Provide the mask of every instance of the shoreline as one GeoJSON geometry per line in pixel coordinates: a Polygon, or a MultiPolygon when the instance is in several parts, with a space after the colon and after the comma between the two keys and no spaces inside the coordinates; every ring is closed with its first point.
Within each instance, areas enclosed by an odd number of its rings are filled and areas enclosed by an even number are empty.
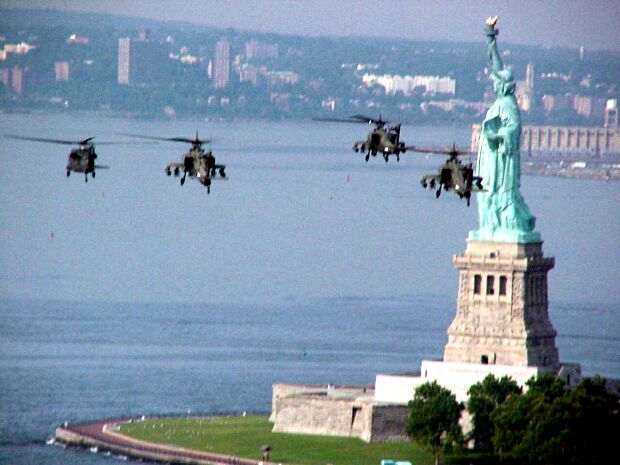
{"type": "Polygon", "coordinates": [[[84,423],[66,424],[56,429],[54,441],[72,447],[89,449],[94,452],[108,452],[112,454],[162,463],[171,463],[201,465],[263,465],[276,464],[276,462],[259,461],[247,458],[183,448],[170,445],[163,445],[134,439],[117,432],[120,424],[131,422],[132,418],[126,419],[104,420],[84,423]]]}
{"type": "Polygon", "coordinates": [[[555,162],[546,162],[543,161],[535,163],[522,163],[521,170],[523,175],[570,178],[575,179],[583,179],[605,181],[620,181],[620,165],[594,164],[588,165],[584,163],[584,166],[575,166],[572,163],[566,164],[555,162]]]}

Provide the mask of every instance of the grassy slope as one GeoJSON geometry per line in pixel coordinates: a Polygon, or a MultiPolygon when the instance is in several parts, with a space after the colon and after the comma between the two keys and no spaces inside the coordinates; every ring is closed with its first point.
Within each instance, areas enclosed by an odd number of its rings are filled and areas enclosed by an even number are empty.
{"type": "Polygon", "coordinates": [[[266,417],[254,417],[179,418],[147,420],[123,425],[120,432],[138,439],[157,443],[172,444],[183,447],[256,459],[260,459],[261,454],[260,447],[267,443],[271,448],[270,461],[292,464],[315,465],[379,465],[382,459],[407,460],[417,465],[432,464],[432,455],[415,444],[368,444],[358,439],[321,436],[275,433],[271,432],[272,425],[266,417]]]}

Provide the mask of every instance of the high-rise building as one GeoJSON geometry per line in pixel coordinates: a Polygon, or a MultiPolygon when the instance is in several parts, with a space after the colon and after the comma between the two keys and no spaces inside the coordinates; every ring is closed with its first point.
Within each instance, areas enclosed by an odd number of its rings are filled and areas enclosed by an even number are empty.
{"type": "Polygon", "coordinates": [[[526,67],[525,80],[523,81],[517,81],[515,96],[520,110],[527,112],[531,110],[535,100],[534,97],[534,67],[532,63],[528,63],[526,67]]]}
{"type": "Polygon", "coordinates": [[[248,60],[255,59],[278,59],[278,44],[268,44],[262,43],[254,39],[253,39],[246,43],[245,47],[246,53],[246,57],[248,60]]]}
{"type": "Polygon", "coordinates": [[[118,49],[118,83],[128,85],[150,85],[155,83],[162,78],[167,62],[167,58],[166,45],[160,43],[151,39],[149,29],[143,29],[140,33],[139,38],[134,39],[130,38],[120,38],[118,49]]]}
{"type": "Polygon", "coordinates": [[[525,82],[531,91],[532,90],[534,89],[534,66],[532,63],[528,63],[526,67],[526,77],[525,82]]]}
{"type": "Polygon", "coordinates": [[[11,84],[13,89],[17,94],[21,95],[24,90],[24,70],[18,66],[14,66],[11,71],[11,84]]]}
{"type": "Polygon", "coordinates": [[[10,78],[10,70],[5,68],[4,69],[0,69],[0,80],[5,88],[9,88],[10,78]]]}
{"type": "Polygon", "coordinates": [[[243,64],[239,73],[239,78],[240,82],[251,82],[252,86],[255,87],[257,86],[259,77],[259,69],[255,66],[251,64],[243,64]]]}
{"type": "Polygon", "coordinates": [[[55,80],[58,81],[69,81],[69,63],[65,61],[61,62],[54,62],[55,80]]]}
{"type": "Polygon", "coordinates": [[[119,38],[118,45],[118,83],[126,85],[130,84],[131,54],[131,38],[119,38]]]}
{"type": "Polygon", "coordinates": [[[216,43],[214,53],[214,88],[224,88],[228,84],[230,77],[230,43],[224,38],[216,43]]]}

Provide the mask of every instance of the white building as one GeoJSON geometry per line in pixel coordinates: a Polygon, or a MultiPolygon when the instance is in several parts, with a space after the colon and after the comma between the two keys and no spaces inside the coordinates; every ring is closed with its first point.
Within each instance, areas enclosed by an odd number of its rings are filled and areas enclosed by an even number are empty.
{"type": "Polygon", "coordinates": [[[439,94],[455,95],[456,85],[456,81],[448,77],[415,75],[417,76],[404,75],[406,76],[384,74],[386,75],[363,74],[362,81],[367,87],[378,85],[384,87],[386,94],[394,94],[401,91],[404,95],[411,95],[416,88],[424,88],[426,93],[439,94]]]}

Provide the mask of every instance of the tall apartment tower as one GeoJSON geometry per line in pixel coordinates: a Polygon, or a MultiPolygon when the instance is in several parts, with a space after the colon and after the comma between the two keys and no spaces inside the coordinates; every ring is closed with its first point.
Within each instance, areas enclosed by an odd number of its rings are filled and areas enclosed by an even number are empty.
{"type": "Polygon", "coordinates": [[[166,74],[169,64],[167,48],[165,44],[162,44],[155,40],[151,39],[150,29],[142,29],[138,38],[120,38],[118,49],[118,84],[131,85],[147,86],[155,84],[161,81],[166,74]]]}
{"type": "Polygon", "coordinates": [[[230,43],[224,38],[216,43],[214,53],[214,88],[224,88],[228,84],[230,77],[230,43]]]}
{"type": "Polygon", "coordinates": [[[22,95],[24,91],[24,69],[17,66],[14,66],[11,70],[11,85],[15,93],[22,95]]]}
{"type": "Polygon", "coordinates": [[[530,91],[533,90],[534,86],[534,66],[532,63],[528,63],[526,67],[526,78],[525,80],[526,84],[530,90],[530,91]]]}
{"type": "Polygon", "coordinates": [[[118,43],[118,84],[129,85],[131,81],[130,79],[131,61],[131,38],[119,38],[118,43]]]}
{"type": "Polygon", "coordinates": [[[55,80],[58,81],[69,81],[69,63],[65,61],[61,62],[54,62],[55,80]]]}

